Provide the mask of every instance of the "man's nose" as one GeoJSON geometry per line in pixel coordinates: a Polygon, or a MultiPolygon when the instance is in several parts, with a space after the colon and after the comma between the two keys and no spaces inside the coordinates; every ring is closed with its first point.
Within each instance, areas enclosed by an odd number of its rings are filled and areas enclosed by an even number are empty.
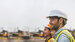
{"type": "Polygon", "coordinates": [[[53,21],[49,21],[49,24],[53,23],[51,22],[53,21]]]}
{"type": "Polygon", "coordinates": [[[44,33],[46,32],[44,31],[43,31],[44,33]]]}

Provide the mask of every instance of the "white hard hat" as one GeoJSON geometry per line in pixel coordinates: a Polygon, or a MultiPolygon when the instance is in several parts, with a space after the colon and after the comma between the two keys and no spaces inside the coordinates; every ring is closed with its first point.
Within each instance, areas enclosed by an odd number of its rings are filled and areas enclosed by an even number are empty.
{"type": "Polygon", "coordinates": [[[52,10],[49,15],[49,16],[46,17],[48,18],[54,16],[62,17],[67,19],[67,15],[58,10],[52,10]]]}
{"type": "Polygon", "coordinates": [[[49,24],[44,26],[47,27],[49,29],[51,29],[51,25],[49,24]]]}

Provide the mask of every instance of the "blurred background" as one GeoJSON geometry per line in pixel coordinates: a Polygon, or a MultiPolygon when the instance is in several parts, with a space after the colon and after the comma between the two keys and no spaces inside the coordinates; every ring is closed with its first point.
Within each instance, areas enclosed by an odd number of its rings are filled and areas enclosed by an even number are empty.
{"type": "Polygon", "coordinates": [[[75,39],[75,14],[74,16],[75,12],[75,0],[0,0],[0,36],[1,42],[5,40],[8,42],[19,42],[18,38],[19,39],[20,39],[21,42],[24,41],[22,42],[26,41],[24,42],[31,42],[29,41],[35,42],[42,42],[43,40],[44,39],[39,37],[41,37],[43,36],[42,33],[43,35],[44,26],[48,24],[49,23],[49,19],[46,18],[46,16],[48,16],[51,10],[60,10],[66,14],[68,15],[68,21],[66,26],[66,30],[67,28],[73,35],[75,39]],[[24,40],[26,39],[30,39],[28,41],[24,40]],[[36,41],[35,40],[36,37],[36,41]],[[39,39],[37,38],[41,38],[39,39]]]}

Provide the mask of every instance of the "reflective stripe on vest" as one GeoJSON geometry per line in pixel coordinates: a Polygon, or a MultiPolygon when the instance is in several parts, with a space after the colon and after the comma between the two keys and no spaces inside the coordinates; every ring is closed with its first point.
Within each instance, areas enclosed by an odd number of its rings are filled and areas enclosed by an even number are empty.
{"type": "Polygon", "coordinates": [[[75,42],[73,37],[69,31],[67,30],[62,30],[58,35],[55,41],[53,42],[58,42],[58,39],[61,34],[64,34],[69,37],[70,41],[71,42],[75,42]]]}
{"type": "MultiPolygon", "coordinates": [[[[49,42],[54,42],[54,38],[52,38],[47,41],[49,42]]],[[[46,38],[44,41],[45,42],[46,38]]]]}

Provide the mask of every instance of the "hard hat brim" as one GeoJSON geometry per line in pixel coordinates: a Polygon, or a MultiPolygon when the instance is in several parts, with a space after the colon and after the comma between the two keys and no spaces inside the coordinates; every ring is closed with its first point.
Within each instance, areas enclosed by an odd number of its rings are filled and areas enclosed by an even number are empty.
{"type": "Polygon", "coordinates": [[[50,30],[52,29],[46,26],[44,27],[48,28],[50,30]]]}

